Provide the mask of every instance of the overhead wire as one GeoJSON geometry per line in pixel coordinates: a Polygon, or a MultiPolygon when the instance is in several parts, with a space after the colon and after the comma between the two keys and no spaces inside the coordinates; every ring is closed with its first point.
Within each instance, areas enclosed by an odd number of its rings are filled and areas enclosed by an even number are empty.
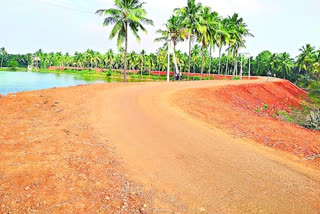
{"type": "Polygon", "coordinates": [[[47,6],[50,6],[63,9],[66,10],[72,11],[73,12],[80,13],[88,15],[95,15],[94,11],[84,10],[86,9],[81,9],[74,7],[73,6],[69,4],[65,4],[65,1],[53,0],[48,1],[44,0],[40,1],[37,1],[40,3],[47,6]]]}

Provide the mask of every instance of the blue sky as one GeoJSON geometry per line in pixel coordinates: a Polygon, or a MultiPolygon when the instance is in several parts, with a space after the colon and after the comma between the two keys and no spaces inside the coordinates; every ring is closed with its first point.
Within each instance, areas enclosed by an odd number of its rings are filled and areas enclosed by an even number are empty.
{"type": "MultiPolygon", "coordinates": [[[[93,14],[97,9],[113,7],[113,0],[0,0],[1,9],[0,16],[1,20],[0,47],[5,47],[9,53],[21,53],[34,52],[40,48],[47,52],[56,51],[74,53],[74,51],[84,51],[88,48],[103,52],[111,48],[116,49],[116,42],[108,40],[109,28],[102,28],[102,18],[93,14]]],[[[224,16],[231,15],[237,11],[245,20],[255,37],[247,39],[247,49],[242,51],[255,55],[264,50],[269,50],[273,52],[289,52],[292,56],[296,56],[300,47],[308,42],[320,48],[320,0],[218,0],[197,0],[204,4],[210,6],[224,16]]],[[[188,0],[145,0],[148,16],[155,21],[155,27],[148,27],[148,35],[142,34],[142,40],[140,44],[135,41],[131,35],[129,39],[129,50],[139,50],[144,49],[148,52],[152,52],[162,45],[152,42],[156,36],[155,31],[163,25],[172,13],[173,8],[184,6],[188,0]]],[[[182,43],[178,47],[184,51],[187,51],[187,44],[182,43]]]]}

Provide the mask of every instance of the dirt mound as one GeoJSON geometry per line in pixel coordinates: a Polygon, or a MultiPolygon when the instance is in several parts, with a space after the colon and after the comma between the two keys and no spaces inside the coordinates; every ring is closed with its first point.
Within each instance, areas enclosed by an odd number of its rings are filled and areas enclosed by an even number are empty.
{"type": "Polygon", "coordinates": [[[266,113],[270,116],[273,116],[277,111],[281,110],[286,111],[290,111],[290,107],[299,108],[303,100],[307,98],[307,93],[301,89],[297,87],[287,80],[282,82],[275,82],[268,84],[256,84],[226,87],[217,91],[214,93],[226,102],[230,102],[233,106],[244,108],[248,110],[253,110],[257,112],[266,113]]]}
{"type": "Polygon", "coordinates": [[[302,158],[310,158],[320,153],[320,133],[316,131],[312,131],[291,123],[284,122],[274,117],[274,114],[280,110],[285,111],[290,111],[290,107],[299,107],[308,94],[287,81],[273,82],[262,84],[234,85],[234,86],[194,89],[179,92],[176,97],[177,104],[192,115],[200,118],[220,128],[226,129],[231,133],[239,137],[251,138],[260,143],[292,153],[302,158]]]}

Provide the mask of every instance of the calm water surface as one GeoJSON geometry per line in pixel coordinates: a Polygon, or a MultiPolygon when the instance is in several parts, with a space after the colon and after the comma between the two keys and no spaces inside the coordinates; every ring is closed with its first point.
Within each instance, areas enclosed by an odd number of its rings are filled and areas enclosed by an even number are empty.
{"type": "Polygon", "coordinates": [[[15,93],[25,91],[47,89],[55,87],[63,87],[74,86],[84,84],[88,84],[108,82],[118,82],[121,80],[119,79],[87,77],[75,75],[63,74],[46,73],[32,72],[4,72],[0,71],[0,94],[5,95],[9,93],[15,93]]]}

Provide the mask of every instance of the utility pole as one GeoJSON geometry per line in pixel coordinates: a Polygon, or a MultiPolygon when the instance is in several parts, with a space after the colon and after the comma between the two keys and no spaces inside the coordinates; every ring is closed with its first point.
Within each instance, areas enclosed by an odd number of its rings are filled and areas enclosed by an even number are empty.
{"type": "Polygon", "coordinates": [[[167,74],[167,82],[171,81],[170,80],[170,34],[168,34],[168,39],[167,43],[168,47],[168,54],[167,52],[168,57],[168,61],[167,74]]]}
{"type": "Polygon", "coordinates": [[[242,79],[243,67],[243,57],[241,57],[241,64],[240,77],[240,81],[242,79]]]}

